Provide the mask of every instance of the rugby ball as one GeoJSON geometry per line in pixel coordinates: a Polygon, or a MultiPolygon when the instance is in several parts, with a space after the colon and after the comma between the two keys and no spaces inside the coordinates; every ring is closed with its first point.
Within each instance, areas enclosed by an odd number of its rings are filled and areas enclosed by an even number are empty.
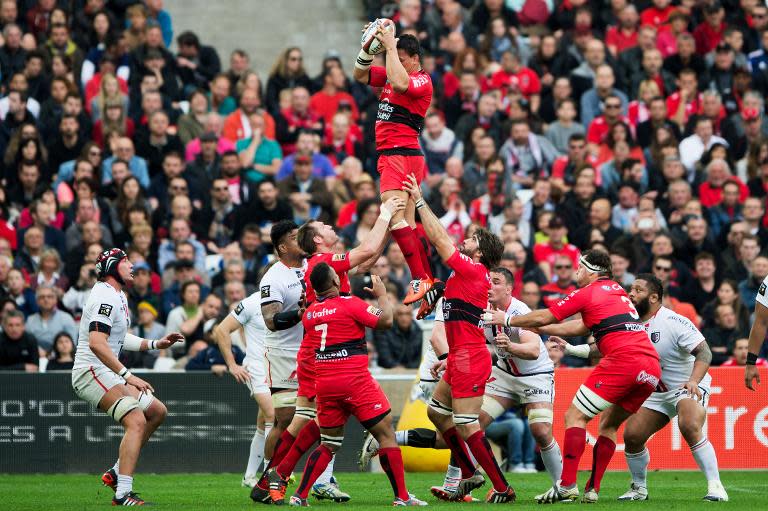
{"type": "Polygon", "coordinates": [[[383,52],[385,49],[381,43],[375,36],[380,26],[383,27],[394,34],[395,30],[395,25],[392,20],[385,18],[379,18],[368,25],[368,26],[364,31],[361,40],[362,49],[370,55],[375,55],[383,52]]]}

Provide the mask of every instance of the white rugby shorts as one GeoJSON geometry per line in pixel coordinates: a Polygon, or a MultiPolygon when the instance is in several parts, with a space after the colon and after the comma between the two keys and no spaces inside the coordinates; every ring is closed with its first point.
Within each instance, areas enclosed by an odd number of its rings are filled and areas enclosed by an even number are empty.
{"type": "Polygon", "coordinates": [[[554,373],[545,373],[528,376],[513,376],[494,365],[492,371],[491,376],[486,384],[486,394],[510,399],[519,404],[538,403],[544,402],[552,404],[555,400],[554,373]]]}
{"type": "Polygon", "coordinates": [[[297,367],[297,358],[298,352],[275,348],[265,347],[265,354],[268,387],[272,389],[281,389],[298,390],[297,367]]]}
{"type": "MultiPolygon", "coordinates": [[[[666,415],[671,419],[678,415],[677,406],[679,402],[685,399],[695,399],[693,396],[689,395],[685,389],[680,388],[664,392],[655,392],[650,395],[643,404],[642,407],[650,409],[666,415]]],[[[702,385],[701,383],[697,386],[702,394],[702,399],[700,403],[706,411],[710,394],[710,390],[708,385],[702,385]]]]}

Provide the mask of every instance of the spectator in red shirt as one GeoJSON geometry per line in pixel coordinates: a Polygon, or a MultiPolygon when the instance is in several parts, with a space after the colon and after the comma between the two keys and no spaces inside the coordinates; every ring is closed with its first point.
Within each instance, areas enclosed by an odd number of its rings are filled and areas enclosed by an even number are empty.
{"type": "MultiPolygon", "coordinates": [[[[743,338],[735,340],[732,350],[732,356],[727,360],[721,364],[721,367],[744,367],[746,364],[749,342],[749,338],[743,338]]],[[[759,367],[768,367],[768,361],[759,357],[755,365],[759,367]]]]}
{"type": "Polygon", "coordinates": [[[575,134],[570,136],[568,143],[568,154],[560,157],[553,163],[551,175],[551,181],[552,186],[559,189],[563,194],[569,192],[575,181],[576,170],[586,166],[594,167],[596,164],[596,160],[587,150],[587,143],[584,134],[575,134]]]}
{"type": "Polygon", "coordinates": [[[333,66],[326,68],[323,77],[323,88],[319,91],[311,96],[309,104],[310,110],[321,116],[326,124],[331,123],[341,104],[347,104],[352,112],[352,120],[356,122],[359,116],[358,108],[352,95],[345,91],[346,78],[342,70],[337,66],[333,66]]]}
{"type": "Polygon", "coordinates": [[[573,279],[574,270],[573,263],[569,257],[565,255],[559,255],[555,257],[554,270],[554,277],[553,282],[550,282],[541,287],[542,299],[545,307],[550,307],[560,300],[565,298],[576,289],[576,284],[573,279]]]}
{"type": "Polygon", "coordinates": [[[362,136],[354,131],[360,131],[355,124],[354,129],[350,117],[352,112],[346,112],[340,111],[334,115],[331,122],[330,129],[326,129],[326,135],[321,150],[330,160],[334,167],[338,166],[349,156],[362,157],[362,136]]]}
{"type": "Polygon", "coordinates": [[[698,84],[696,72],[691,69],[684,69],[680,73],[676,82],[678,90],[667,98],[667,112],[668,118],[677,124],[680,129],[684,129],[690,116],[700,114],[703,107],[702,95],[698,91],[698,84]]]}
{"type": "Polygon", "coordinates": [[[356,215],[357,205],[363,200],[377,198],[377,192],[372,178],[368,173],[364,173],[353,180],[352,186],[353,188],[353,199],[347,202],[338,212],[336,227],[340,229],[345,227],[359,220],[356,215]]]}
{"type": "Polygon", "coordinates": [[[502,89],[504,96],[511,92],[518,91],[524,98],[530,102],[530,108],[531,112],[537,112],[539,107],[540,101],[541,83],[536,73],[529,68],[522,66],[519,55],[514,50],[507,50],[502,55],[501,63],[502,69],[493,74],[491,80],[491,87],[494,89],[502,89]]]}
{"type": "Polygon", "coordinates": [[[310,96],[308,90],[304,87],[300,86],[294,88],[291,92],[291,101],[289,107],[281,111],[276,120],[277,141],[280,142],[284,155],[292,154],[296,149],[296,143],[300,131],[307,130],[322,134],[323,128],[323,120],[321,116],[310,107],[310,96]]]}
{"type": "Polygon", "coordinates": [[[587,140],[591,147],[592,154],[597,154],[599,146],[607,140],[608,133],[613,125],[619,122],[623,122],[628,125],[631,125],[629,118],[621,114],[622,103],[619,96],[612,94],[605,99],[603,106],[603,114],[593,119],[589,126],[587,133],[587,140]]]}
{"type": "Polygon", "coordinates": [[[677,45],[678,37],[682,34],[687,34],[689,18],[686,14],[679,10],[675,10],[670,15],[668,19],[668,23],[661,28],[657,36],[656,44],[665,59],[677,53],[677,45]]]}
{"type": "Polygon", "coordinates": [[[718,43],[722,40],[725,29],[727,25],[724,20],[725,15],[724,10],[719,0],[713,2],[704,6],[703,10],[704,14],[704,21],[696,27],[693,34],[696,44],[696,50],[699,55],[705,55],[714,50],[718,43]]]}
{"type": "Polygon", "coordinates": [[[570,260],[575,267],[578,263],[580,253],[577,247],[569,243],[565,242],[568,234],[568,230],[563,220],[556,216],[551,218],[548,225],[549,235],[549,240],[545,242],[535,243],[533,250],[534,260],[546,276],[548,280],[552,280],[554,266],[557,257],[562,255],[570,260]]]}
{"type": "Polygon", "coordinates": [[[671,14],[675,9],[671,4],[671,0],[653,0],[653,5],[645,10],[641,13],[640,20],[642,25],[649,25],[659,27],[667,22],[671,14]]]}
{"type": "Polygon", "coordinates": [[[722,190],[723,184],[727,181],[735,181],[739,186],[740,190],[739,203],[743,203],[745,199],[749,196],[749,190],[745,184],[737,177],[732,175],[728,164],[724,159],[716,158],[709,163],[706,168],[706,173],[707,179],[699,187],[699,196],[702,206],[706,208],[717,206],[722,201],[722,190]]]}
{"type": "Polygon", "coordinates": [[[618,16],[618,25],[609,27],[606,32],[606,45],[611,54],[615,57],[624,50],[631,48],[637,45],[638,31],[638,15],[637,10],[634,5],[628,3],[620,12],[618,16]]]}

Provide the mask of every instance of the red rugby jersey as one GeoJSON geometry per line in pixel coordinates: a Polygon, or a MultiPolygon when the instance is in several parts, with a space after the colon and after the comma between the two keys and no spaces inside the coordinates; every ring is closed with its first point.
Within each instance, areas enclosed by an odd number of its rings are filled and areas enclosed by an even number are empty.
{"type": "Polygon", "coordinates": [[[582,321],[592,332],[597,343],[597,347],[604,356],[628,353],[648,355],[658,359],[658,355],[647,335],[638,313],[624,289],[617,283],[604,276],[583,288],[576,289],[572,293],[549,308],[557,320],[561,321],[577,313],[581,313],[582,321]]]}
{"type": "Polygon", "coordinates": [[[379,308],[369,305],[361,299],[353,296],[340,296],[314,302],[305,312],[302,321],[305,332],[304,343],[313,349],[315,354],[315,373],[319,389],[322,382],[349,385],[354,378],[362,376],[369,376],[367,349],[365,339],[365,327],[375,327],[382,312],[379,308]]]}
{"type": "Polygon", "coordinates": [[[425,115],[432,99],[433,87],[429,74],[422,70],[409,74],[409,88],[403,93],[396,93],[387,79],[385,67],[377,66],[370,67],[369,84],[375,87],[384,87],[380,95],[375,130],[377,151],[400,148],[419,149],[418,136],[423,128],[425,115]]]}
{"type": "Polygon", "coordinates": [[[330,253],[318,253],[314,254],[307,259],[307,266],[305,274],[306,299],[307,305],[315,302],[316,296],[311,284],[310,277],[313,269],[319,264],[324,262],[330,265],[340,277],[340,293],[345,294],[350,294],[350,285],[347,273],[350,269],[349,252],[340,254],[330,253]]]}
{"type": "Polygon", "coordinates": [[[449,350],[473,347],[485,349],[485,335],[482,318],[483,312],[488,302],[488,292],[490,288],[490,275],[485,266],[480,263],[474,263],[472,259],[456,250],[446,263],[453,271],[446,283],[443,304],[443,315],[449,350]]]}

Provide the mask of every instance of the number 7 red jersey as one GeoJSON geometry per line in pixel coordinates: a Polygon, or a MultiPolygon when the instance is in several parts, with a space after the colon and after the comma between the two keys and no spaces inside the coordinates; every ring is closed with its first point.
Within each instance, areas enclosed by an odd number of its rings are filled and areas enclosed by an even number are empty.
{"type": "Polygon", "coordinates": [[[586,286],[576,290],[549,308],[557,320],[561,321],[579,312],[584,325],[591,330],[600,351],[604,356],[629,353],[649,355],[658,360],[658,355],[646,333],[637,311],[622,286],[604,276],[586,286]]]}

